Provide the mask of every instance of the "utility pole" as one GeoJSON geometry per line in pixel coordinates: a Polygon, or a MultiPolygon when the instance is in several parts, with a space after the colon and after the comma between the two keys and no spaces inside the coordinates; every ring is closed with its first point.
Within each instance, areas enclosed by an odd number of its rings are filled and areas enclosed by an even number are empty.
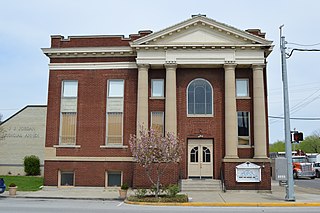
{"type": "Polygon", "coordinates": [[[285,147],[287,162],[287,178],[286,195],[285,200],[288,201],[295,201],[294,188],[292,158],[292,147],[291,140],[290,119],[289,103],[288,84],[287,75],[286,54],[286,45],[285,36],[282,35],[282,29],[284,25],[281,25],[279,29],[280,29],[280,48],[281,52],[282,72],[283,91],[284,101],[284,117],[285,139],[285,147]]]}

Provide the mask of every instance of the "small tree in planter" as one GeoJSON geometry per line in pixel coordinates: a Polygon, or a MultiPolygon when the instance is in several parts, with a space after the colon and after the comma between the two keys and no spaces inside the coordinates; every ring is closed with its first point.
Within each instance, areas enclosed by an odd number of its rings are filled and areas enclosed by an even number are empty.
{"type": "Polygon", "coordinates": [[[170,163],[178,163],[180,160],[182,152],[182,148],[180,140],[173,133],[169,132],[164,136],[159,132],[156,131],[151,128],[149,131],[141,125],[139,127],[139,136],[131,135],[129,143],[134,158],[138,164],[144,168],[150,181],[155,187],[155,197],[157,198],[160,192],[161,177],[170,163]],[[152,178],[152,174],[154,171],[156,175],[155,179],[152,178]]]}
{"type": "Polygon", "coordinates": [[[127,192],[129,187],[128,184],[125,183],[121,185],[121,189],[119,191],[120,199],[125,199],[127,196],[127,192]]]}
{"type": "Polygon", "coordinates": [[[9,195],[11,196],[15,196],[16,194],[17,189],[17,185],[14,183],[10,183],[9,186],[9,195]]]}

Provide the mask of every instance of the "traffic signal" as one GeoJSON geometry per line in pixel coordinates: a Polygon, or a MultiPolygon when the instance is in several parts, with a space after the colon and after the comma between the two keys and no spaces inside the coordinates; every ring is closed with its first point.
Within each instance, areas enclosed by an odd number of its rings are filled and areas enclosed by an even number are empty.
{"type": "Polygon", "coordinates": [[[294,142],[298,142],[303,141],[303,133],[301,132],[296,132],[298,133],[294,133],[293,136],[294,142]]]}

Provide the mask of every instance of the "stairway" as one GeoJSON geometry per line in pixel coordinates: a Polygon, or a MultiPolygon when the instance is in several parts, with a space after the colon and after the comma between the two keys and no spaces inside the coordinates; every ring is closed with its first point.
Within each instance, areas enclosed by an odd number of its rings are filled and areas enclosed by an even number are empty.
{"type": "Polygon", "coordinates": [[[194,191],[221,191],[221,184],[220,180],[212,179],[183,179],[181,180],[180,181],[180,186],[181,192],[194,191]]]}

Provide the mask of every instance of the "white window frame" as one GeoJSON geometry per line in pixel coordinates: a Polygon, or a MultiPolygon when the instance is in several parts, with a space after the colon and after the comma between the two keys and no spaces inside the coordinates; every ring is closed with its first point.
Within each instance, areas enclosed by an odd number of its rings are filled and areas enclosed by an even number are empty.
{"type": "Polygon", "coordinates": [[[186,97],[187,97],[186,101],[187,117],[213,117],[214,115],[214,92],[213,88],[211,84],[208,80],[201,78],[196,78],[192,80],[191,80],[188,85],[186,89],[186,97]],[[211,109],[212,107],[211,111],[211,114],[189,114],[189,109],[188,105],[189,95],[188,90],[190,85],[195,81],[197,80],[203,80],[205,81],[210,85],[211,89],[211,96],[212,100],[211,109]]]}
{"type": "Polygon", "coordinates": [[[108,172],[120,172],[121,176],[121,183],[120,187],[123,183],[123,171],[117,170],[108,170],[110,171],[106,170],[105,173],[105,188],[112,188],[112,186],[108,186],[108,172]]]}
{"type": "Polygon", "coordinates": [[[164,117],[164,111],[151,111],[150,114],[150,128],[152,128],[152,113],[162,113],[162,118],[163,130],[162,134],[164,134],[165,130],[164,117]]]}
{"type": "Polygon", "coordinates": [[[123,144],[124,136],[124,132],[123,128],[124,124],[124,102],[125,84],[125,80],[123,79],[108,79],[107,82],[107,102],[113,99],[114,100],[119,99],[117,100],[122,100],[121,104],[122,102],[121,110],[117,111],[109,111],[111,112],[115,112],[122,113],[122,120],[121,133],[122,137],[121,144],[108,144],[108,106],[108,102],[106,105],[106,112],[105,116],[106,120],[106,130],[105,141],[105,145],[99,147],[102,147],[100,148],[115,147],[124,147],[123,144]],[[122,96],[109,96],[110,86],[110,82],[112,81],[122,81],[123,83],[123,92],[122,96]]]}
{"type": "Polygon", "coordinates": [[[249,84],[249,79],[247,78],[237,78],[236,81],[236,97],[239,98],[248,98],[250,97],[249,84]],[[238,88],[237,84],[238,86],[237,82],[239,81],[245,81],[246,83],[246,87],[247,95],[243,96],[244,95],[238,95],[238,88]]]}
{"type": "Polygon", "coordinates": [[[251,146],[251,125],[250,112],[248,111],[237,111],[237,129],[239,125],[238,124],[238,112],[247,112],[248,114],[248,136],[239,136],[238,133],[238,128],[237,131],[238,143],[238,147],[242,148],[240,147],[242,147],[246,148],[251,146]],[[248,144],[244,145],[239,144],[239,138],[246,139],[249,141],[248,144]]]}
{"type": "Polygon", "coordinates": [[[164,96],[164,79],[151,79],[151,97],[154,98],[163,98],[164,96]],[[154,84],[153,83],[155,82],[162,82],[162,92],[161,90],[162,95],[158,96],[159,95],[154,95],[153,92],[154,88],[154,84]]]}
{"type": "Polygon", "coordinates": [[[79,86],[78,80],[63,80],[62,82],[61,97],[64,98],[76,98],[78,97],[78,84],[79,86]],[[75,96],[66,96],[64,95],[65,87],[65,83],[66,83],[68,82],[76,82],[77,84],[77,89],[76,93],[77,93],[75,96]]]}
{"type": "Polygon", "coordinates": [[[75,171],[68,170],[64,171],[58,170],[58,187],[64,187],[68,188],[69,187],[75,187],[75,171]],[[68,186],[62,185],[61,184],[62,173],[73,173],[73,185],[68,186]]]}
{"type": "Polygon", "coordinates": [[[108,86],[107,84],[107,97],[110,98],[124,98],[124,91],[125,87],[124,83],[124,79],[109,79],[107,82],[108,86]],[[122,93],[119,97],[118,95],[114,96],[110,96],[109,91],[110,93],[110,82],[111,82],[113,81],[122,82],[122,87],[123,85],[122,92],[122,93]]]}

